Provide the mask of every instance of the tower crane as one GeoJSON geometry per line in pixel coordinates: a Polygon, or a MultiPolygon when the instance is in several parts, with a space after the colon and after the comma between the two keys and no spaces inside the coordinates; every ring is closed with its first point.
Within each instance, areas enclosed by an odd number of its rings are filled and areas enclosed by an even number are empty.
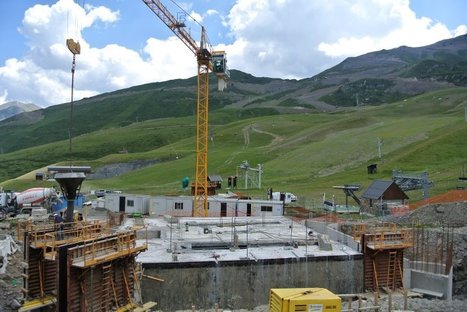
{"type": "Polygon", "coordinates": [[[142,0],[166,25],[194,54],[196,58],[198,66],[197,83],[197,117],[196,150],[196,163],[194,187],[194,197],[193,216],[198,217],[206,217],[208,210],[208,181],[207,177],[208,161],[208,116],[209,82],[209,72],[213,71],[218,78],[218,88],[221,92],[226,86],[226,81],[229,77],[229,73],[226,64],[226,56],[224,51],[213,51],[208,41],[205,28],[201,25],[201,37],[199,45],[197,43],[186,30],[184,21],[176,19],[170,11],[158,0],[142,0]]]}

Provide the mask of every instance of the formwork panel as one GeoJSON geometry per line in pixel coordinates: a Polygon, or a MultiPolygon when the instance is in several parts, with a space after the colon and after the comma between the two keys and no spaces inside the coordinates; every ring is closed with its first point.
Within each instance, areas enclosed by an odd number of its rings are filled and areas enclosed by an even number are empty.
{"type": "Polygon", "coordinates": [[[36,229],[32,226],[24,233],[25,249],[24,289],[26,302],[42,298],[52,295],[51,304],[56,303],[56,311],[76,312],[81,311],[113,311],[119,307],[134,305],[134,288],[137,283],[135,271],[135,258],[137,254],[147,248],[146,244],[142,245],[136,244],[136,231],[128,231],[115,234],[106,234],[101,232],[102,226],[97,223],[91,224],[92,231],[87,231],[86,225],[80,223],[67,227],[64,237],[57,237],[51,230],[53,226],[41,225],[36,229]]]}

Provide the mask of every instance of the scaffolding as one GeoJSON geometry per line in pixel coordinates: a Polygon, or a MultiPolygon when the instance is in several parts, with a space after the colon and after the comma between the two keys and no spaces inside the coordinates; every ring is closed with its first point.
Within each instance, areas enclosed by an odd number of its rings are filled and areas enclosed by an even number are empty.
{"type": "Polygon", "coordinates": [[[145,242],[137,242],[136,230],[124,231],[112,234],[106,222],[93,221],[91,222],[78,222],[59,224],[48,223],[38,224],[26,223],[18,225],[18,235],[24,236],[23,290],[25,302],[19,311],[28,311],[41,307],[55,305],[57,311],[135,311],[145,311],[156,304],[152,302],[142,307],[135,299],[135,290],[139,289],[139,280],[135,259],[138,254],[147,249],[147,237],[145,242]]]}
{"type": "Polygon", "coordinates": [[[362,251],[364,255],[364,286],[365,290],[378,291],[382,289],[390,291],[403,287],[403,264],[404,250],[413,246],[413,230],[397,228],[395,224],[391,223],[383,223],[371,226],[364,224],[358,224],[352,226],[354,240],[361,240],[362,251]]]}

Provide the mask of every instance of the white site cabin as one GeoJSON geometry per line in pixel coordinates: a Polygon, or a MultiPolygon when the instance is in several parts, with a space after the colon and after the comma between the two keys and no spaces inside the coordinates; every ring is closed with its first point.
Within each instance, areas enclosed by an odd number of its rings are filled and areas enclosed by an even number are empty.
{"type": "MultiPolygon", "coordinates": [[[[208,217],[257,216],[283,216],[283,202],[281,201],[255,199],[247,200],[235,198],[231,198],[220,196],[208,196],[208,217]]],[[[150,211],[150,216],[161,216],[165,215],[180,216],[191,216],[193,211],[193,196],[156,196],[151,198],[150,211]]]]}

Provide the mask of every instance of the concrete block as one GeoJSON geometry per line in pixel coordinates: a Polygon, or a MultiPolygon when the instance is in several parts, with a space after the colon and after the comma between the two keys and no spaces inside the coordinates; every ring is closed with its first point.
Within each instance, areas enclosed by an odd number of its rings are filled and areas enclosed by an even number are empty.
{"type": "Polygon", "coordinates": [[[327,251],[332,251],[332,245],[330,241],[328,236],[326,235],[318,235],[318,245],[320,250],[327,251]]]}

